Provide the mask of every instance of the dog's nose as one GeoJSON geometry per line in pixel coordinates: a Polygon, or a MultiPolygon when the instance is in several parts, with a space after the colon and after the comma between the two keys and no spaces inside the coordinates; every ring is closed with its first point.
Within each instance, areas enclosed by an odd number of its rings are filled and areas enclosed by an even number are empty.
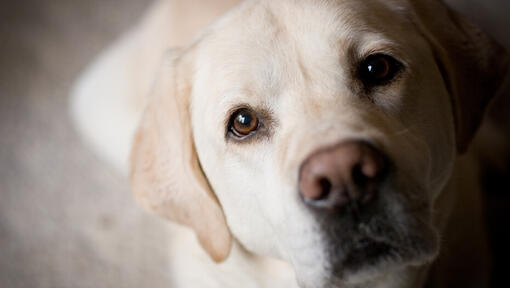
{"type": "Polygon", "coordinates": [[[367,204],[373,199],[382,182],[386,176],[388,168],[388,164],[385,155],[370,144],[360,141],[350,141],[341,143],[335,146],[322,149],[314,153],[304,161],[300,169],[299,182],[299,187],[301,195],[307,205],[315,208],[328,210],[339,209],[350,204],[357,208],[367,204]]]}

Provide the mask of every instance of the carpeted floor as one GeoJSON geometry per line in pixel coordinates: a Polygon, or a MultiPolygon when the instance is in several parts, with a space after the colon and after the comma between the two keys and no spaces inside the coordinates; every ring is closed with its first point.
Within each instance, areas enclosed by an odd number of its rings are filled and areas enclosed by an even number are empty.
{"type": "Polygon", "coordinates": [[[150,1],[130,0],[39,0],[17,0],[0,2],[0,287],[10,288],[27,287],[167,287],[165,255],[165,225],[159,219],[145,215],[133,202],[125,179],[113,171],[83,144],[73,129],[68,113],[68,94],[73,80],[93,57],[133,23],[148,5],[150,1]]]}

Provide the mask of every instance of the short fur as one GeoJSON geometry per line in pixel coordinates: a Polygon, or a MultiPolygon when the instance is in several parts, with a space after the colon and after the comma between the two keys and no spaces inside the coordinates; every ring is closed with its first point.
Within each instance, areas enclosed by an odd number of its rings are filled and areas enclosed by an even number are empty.
{"type": "MultiPolygon", "coordinates": [[[[171,33],[179,24],[185,32],[201,26],[190,20],[187,26],[175,11],[175,2],[160,1],[149,12],[140,26],[110,50],[77,86],[74,104],[75,115],[82,129],[103,153],[124,169],[134,129],[138,126],[131,153],[131,181],[135,197],[148,209],[185,227],[175,227],[175,239],[170,245],[171,273],[178,287],[422,287],[426,284],[437,287],[482,287],[487,286],[486,253],[475,158],[468,148],[483,117],[485,107],[497,92],[508,67],[507,53],[488,37],[437,0],[281,0],[246,0],[210,25],[189,44],[170,50],[157,60],[172,44],[183,44],[171,33]],[[382,189],[375,215],[355,224],[351,219],[317,215],[308,210],[298,196],[298,171],[301,164],[313,151],[351,139],[368,141],[386,153],[394,164],[394,171],[382,189]],[[362,89],[355,73],[358,62],[373,53],[391,54],[403,63],[404,69],[391,84],[368,91],[362,89]],[[226,136],[226,125],[231,111],[247,105],[266,116],[266,131],[243,144],[226,136]],[[391,247],[384,258],[361,263],[350,263],[346,257],[366,237],[379,239],[391,247]],[[444,267],[468,267],[454,275],[444,273],[444,267]],[[100,84],[113,77],[117,79],[107,90],[100,84]],[[122,135],[114,143],[100,135],[122,135]],[[460,255],[470,250],[469,260],[460,255]],[[110,120],[120,125],[102,125],[110,120]],[[112,116],[113,107],[121,111],[112,116]],[[199,241],[193,241],[192,230],[199,241]]],[[[214,1],[219,9],[203,14],[199,23],[213,18],[236,1],[214,1]]]]}

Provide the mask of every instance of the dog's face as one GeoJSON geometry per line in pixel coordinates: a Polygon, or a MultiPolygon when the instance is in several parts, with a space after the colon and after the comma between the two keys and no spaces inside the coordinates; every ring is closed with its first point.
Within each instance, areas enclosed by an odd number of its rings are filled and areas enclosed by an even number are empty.
{"type": "MultiPolygon", "coordinates": [[[[280,258],[290,263],[303,287],[328,287],[345,283],[358,284],[407,267],[423,265],[433,260],[438,251],[438,234],[434,219],[435,200],[449,178],[458,148],[468,141],[476,124],[465,122],[458,86],[464,85],[440,37],[435,37],[434,24],[430,25],[413,11],[422,5],[403,1],[319,1],[248,1],[210,28],[194,45],[183,52],[173,52],[170,63],[163,68],[137,139],[133,155],[133,186],[142,202],[162,215],[190,226],[196,231],[203,246],[218,261],[227,257],[230,244],[230,234],[251,252],[280,258]]],[[[441,8],[438,18],[447,13],[439,2],[423,10],[441,8]]],[[[480,115],[487,100],[481,99],[477,102],[480,115]]]]}
{"type": "MultiPolygon", "coordinates": [[[[277,255],[292,263],[303,283],[326,276],[325,281],[352,276],[371,268],[429,261],[437,251],[437,234],[431,224],[432,203],[450,173],[455,153],[454,131],[451,102],[432,51],[406,17],[375,1],[369,5],[359,5],[357,1],[297,1],[291,4],[255,5],[238,14],[244,21],[242,27],[229,23],[203,41],[203,52],[196,63],[197,71],[192,94],[192,129],[199,158],[205,173],[222,206],[232,234],[251,251],[269,255],[277,255]],[[336,184],[334,178],[350,177],[339,169],[309,162],[324,149],[336,150],[323,153],[324,163],[329,158],[341,162],[344,154],[358,153],[360,142],[369,143],[386,159],[387,172],[374,187],[332,187],[328,193],[310,201],[304,196],[306,187],[304,178],[323,178],[334,186],[365,186],[347,178],[336,184]],[[349,190],[373,190],[373,199],[364,205],[355,199],[344,205],[335,202],[333,194],[353,193],[349,190]],[[341,144],[349,142],[356,147],[348,149],[341,144]]],[[[352,170],[364,162],[354,159],[352,170]]]]}

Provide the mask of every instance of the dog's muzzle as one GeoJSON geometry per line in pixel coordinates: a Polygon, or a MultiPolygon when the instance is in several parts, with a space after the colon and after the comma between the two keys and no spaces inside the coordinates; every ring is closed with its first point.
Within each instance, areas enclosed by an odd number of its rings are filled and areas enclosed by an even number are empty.
{"type": "Polygon", "coordinates": [[[320,149],[309,156],[302,164],[299,171],[299,195],[304,205],[309,209],[319,225],[330,262],[328,264],[334,275],[342,277],[345,273],[352,274],[370,266],[388,266],[383,263],[390,263],[398,265],[432,255],[436,247],[433,235],[425,223],[427,209],[410,209],[415,204],[405,199],[403,191],[394,186],[395,166],[383,152],[369,143],[362,141],[347,141],[336,145],[320,149]]]}

